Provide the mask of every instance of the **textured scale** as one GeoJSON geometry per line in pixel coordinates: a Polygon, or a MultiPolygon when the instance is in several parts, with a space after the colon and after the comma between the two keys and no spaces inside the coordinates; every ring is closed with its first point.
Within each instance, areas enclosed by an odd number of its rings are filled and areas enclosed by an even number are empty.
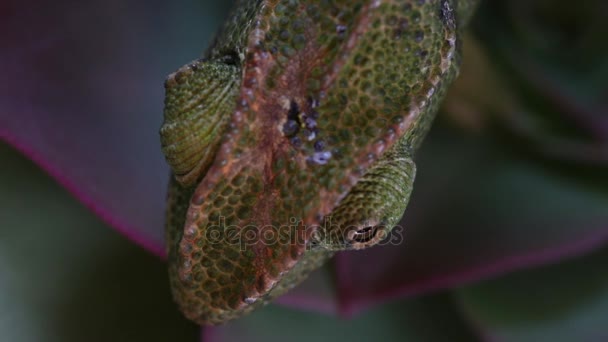
{"type": "Polygon", "coordinates": [[[460,32],[476,1],[437,0],[309,1],[239,1],[228,22],[204,58],[181,68],[166,80],[165,121],[161,129],[162,148],[173,171],[168,199],[167,238],[170,280],[174,298],[187,317],[201,324],[218,324],[244,314],[292,288],[338,250],[366,248],[386,238],[405,210],[412,189],[416,168],[411,158],[426,134],[448,85],[456,77],[460,55],[460,32]]]}

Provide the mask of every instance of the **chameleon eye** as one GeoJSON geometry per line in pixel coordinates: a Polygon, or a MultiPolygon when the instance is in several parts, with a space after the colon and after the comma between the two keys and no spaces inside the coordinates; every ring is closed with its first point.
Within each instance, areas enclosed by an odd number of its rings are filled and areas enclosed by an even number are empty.
{"type": "Polygon", "coordinates": [[[373,239],[377,232],[377,226],[367,226],[360,230],[355,232],[354,233],[351,239],[354,241],[361,243],[365,243],[368,242],[373,239]]]}
{"type": "Polygon", "coordinates": [[[382,158],[372,165],[333,210],[330,214],[325,216],[319,234],[321,238],[317,243],[322,248],[331,250],[360,249],[366,248],[374,245],[385,239],[404,213],[408,201],[415,175],[415,165],[408,153],[402,146],[396,145],[391,150],[386,152],[382,158]]]}
{"type": "Polygon", "coordinates": [[[347,235],[347,240],[354,249],[362,248],[373,245],[384,239],[387,235],[385,229],[382,225],[364,225],[351,230],[347,235]]]}

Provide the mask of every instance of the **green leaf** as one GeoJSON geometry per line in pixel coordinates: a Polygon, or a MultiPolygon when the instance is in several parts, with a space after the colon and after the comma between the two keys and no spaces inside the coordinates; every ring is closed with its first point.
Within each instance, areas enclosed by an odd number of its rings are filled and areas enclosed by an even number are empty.
{"type": "Polygon", "coordinates": [[[518,272],[505,277],[467,287],[458,291],[458,296],[466,314],[483,329],[485,335],[493,340],[506,341],[608,341],[608,327],[606,326],[608,314],[608,247],[596,253],[560,264],[529,271],[518,272]]]}
{"type": "Polygon", "coordinates": [[[108,228],[39,169],[5,145],[0,143],[0,190],[0,328],[0,341],[154,341],[195,341],[199,329],[179,315],[171,299],[164,263],[108,228]]]}
{"type": "Polygon", "coordinates": [[[243,318],[223,326],[204,329],[203,342],[239,341],[262,342],[285,341],[301,342],[320,341],[346,341],[350,342],[373,341],[473,341],[477,339],[470,327],[460,318],[449,295],[443,294],[404,301],[398,301],[385,305],[349,319],[297,311],[272,305],[255,312],[243,318]]]}

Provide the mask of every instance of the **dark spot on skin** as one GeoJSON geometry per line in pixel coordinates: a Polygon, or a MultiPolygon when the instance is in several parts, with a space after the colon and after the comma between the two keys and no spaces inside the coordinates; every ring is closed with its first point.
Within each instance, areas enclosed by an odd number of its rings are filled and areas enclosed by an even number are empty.
{"type": "Polygon", "coordinates": [[[309,97],[308,100],[309,107],[313,109],[318,107],[319,105],[319,101],[316,99],[312,97],[309,97]]]}
{"type": "Polygon", "coordinates": [[[337,25],[336,27],[336,31],[339,36],[343,36],[346,32],[347,28],[345,25],[337,25]]]}
{"type": "Polygon", "coordinates": [[[416,31],[414,35],[414,40],[418,43],[422,42],[422,41],[424,38],[424,33],[421,31],[416,31]]]}
{"type": "Polygon", "coordinates": [[[288,119],[296,121],[299,121],[298,115],[300,112],[300,110],[298,104],[293,100],[291,100],[290,103],[290,108],[288,112],[288,119]]]}
{"type": "Polygon", "coordinates": [[[294,20],[292,25],[292,29],[297,32],[300,32],[304,30],[305,26],[304,22],[301,20],[295,19],[297,20],[294,20]]]}
{"type": "Polygon", "coordinates": [[[294,120],[289,120],[284,124],[283,129],[283,133],[287,136],[292,136],[296,134],[299,130],[299,124],[294,120]]]}
{"type": "Polygon", "coordinates": [[[302,142],[300,138],[296,136],[296,137],[291,138],[290,141],[293,146],[297,148],[302,146],[302,142]]]}
{"type": "Polygon", "coordinates": [[[257,287],[258,292],[264,292],[264,291],[266,288],[266,283],[267,285],[266,279],[262,276],[260,276],[257,280],[256,285],[256,289],[257,287]]]}
{"type": "Polygon", "coordinates": [[[342,159],[343,155],[342,150],[338,148],[335,148],[331,150],[332,154],[332,157],[337,160],[338,160],[342,159]]]}
{"type": "Polygon", "coordinates": [[[394,31],[393,36],[395,39],[399,39],[407,29],[409,25],[409,22],[406,20],[408,19],[404,19],[400,20],[397,26],[394,31]]]}
{"type": "Polygon", "coordinates": [[[307,128],[311,129],[315,127],[316,127],[317,123],[316,122],[313,118],[309,117],[308,117],[306,118],[305,118],[304,122],[307,128]]]}
{"type": "Polygon", "coordinates": [[[304,133],[307,138],[308,141],[313,141],[318,135],[319,137],[319,129],[315,127],[311,128],[308,128],[304,130],[304,133]]]}
{"type": "Polygon", "coordinates": [[[412,15],[413,22],[418,23],[421,21],[421,14],[418,12],[414,12],[412,15]]]}
{"type": "Polygon", "coordinates": [[[192,71],[196,71],[200,70],[200,65],[208,60],[205,58],[199,58],[188,65],[188,66],[192,71]]]}
{"type": "Polygon", "coordinates": [[[315,151],[320,152],[324,150],[326,146],[325,141],[323,140],[317,140],[316,142],[315,140],[314,147],[315,151]]]}
{"type": "Polygon", "coordinates": [[[229,65],[237,66],[239,63],[239,58],[237,53],[235,52],[230,52],[221,58],[222,63],[229,65]]]}
{"type": "Polygon", "coordinates": [[[309,141],[313,140],[316,136],[316,134],[313,129],[307,128],[302,131],[304,136],[309,141]]]}
{"type": "MultiPolygon", "coordinates": [[[[289,109],[287,113],[287,120],[283,127],[283,133],[288,137],[292,136],[291,142],[294,147],[300,147],[302,143],[301,139],[293,136],[299,132],[302,125],[300,114],[300,108],[297,102],[293,98],[290,102],[289,109]]],[[[314,124],[316,125],[316,121],[314,124]]],[[[306,123],[307,125],[310,123],[306,123]]]]}
{"type": "Polygon", "coordinates": [[[320,242],[320,238],[314,234],[313,234],[311,239],[308,242],[307,246],[307,250],[313,250],[317,248],[319,246],[320,242]]]}
{"type": "Polygon", "coordinates": [[[428,51],[424,50],[418,50],[416,53],[416,55],[423,58],[427,56],[428,55],[428,51]]]}

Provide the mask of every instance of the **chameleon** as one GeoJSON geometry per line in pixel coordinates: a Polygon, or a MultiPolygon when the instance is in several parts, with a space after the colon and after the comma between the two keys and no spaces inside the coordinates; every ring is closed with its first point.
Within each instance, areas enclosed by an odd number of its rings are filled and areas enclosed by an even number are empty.
{"type": "Polygon", "coordinates": [[[209,49],[198,59],[178,69],[165,80],[164,120],[160,130],[161,149],[171,169],[166,216],[166,246],[172,296],[185,317],[201,325],[221,324],[261,307],[297,285],[338,251],[364,249],[385,240],[406,209],[417,170],[413,157],[428,131],[448,87],[457,75],[461,58],[462,32],[476,5],[476,0],[239,0],[209,49]]]}

